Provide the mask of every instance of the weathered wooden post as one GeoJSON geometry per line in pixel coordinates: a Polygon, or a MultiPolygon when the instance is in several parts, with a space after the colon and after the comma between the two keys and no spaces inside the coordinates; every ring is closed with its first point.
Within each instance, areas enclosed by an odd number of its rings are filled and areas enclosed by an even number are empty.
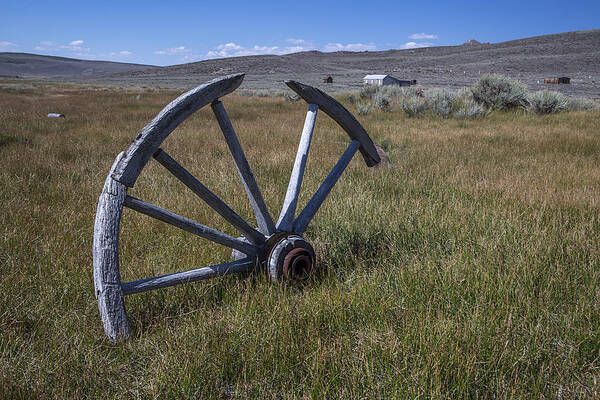
{"type": "Polygon", "coordinates": [[[124,296],[131,294],[234,273],[251,271],[258,267],[265,267],[272,280],[298,278],[314,267],[315,255],[312,245],[301,236],[356,152],[360,151],[369,168],[381,162],[378,153],[367,133],[357,120],[338,102],[318,89],[293,81],[286,81],[287,85],[309,104],[307,116],[282,209],[276,224],[272,219],[239,141],[220,98],[234,91],[242,82],[244,74],[235,74],[212,80],[182,95],[170,103],[147,125],[140,131],[126,151],[118,155],[107,178],[99,200],[94,230],[93,255],[95,291],[105,332],[112,341],[128,339],[131,335],[124,303],[124,296]],[[119,267],[119,230],[123,206],[129,208],[206,239],[233,249],[232,261],[182,272],[130,282],[121,283],[119,267]],[[222,131],[255,214],[257,229],[247,222],[162,149],[160,145],[179,124],[194,112],[210,103],[222,131]],[[234,238],[224,233],[126,194],[127,189],[133,187],[140,173],[152,157],[240,232],[243,238],[234,238]],[[346,132],[351,140],[345,152],[299,215],[294,218],[316,118],[319,109],[336,121],[346,132]]]}

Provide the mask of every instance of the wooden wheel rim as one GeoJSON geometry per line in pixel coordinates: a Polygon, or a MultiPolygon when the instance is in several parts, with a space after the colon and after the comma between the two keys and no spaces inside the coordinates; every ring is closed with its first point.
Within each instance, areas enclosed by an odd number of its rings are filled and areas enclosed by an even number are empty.
{"type": "MultiPolygon", "coordinates": [[[[308,225],[356,152],[360,150],[367,166],[375,166],[380,160],[372,141],[360,123],[337,101],[318,89],[295,81],[286,81],[287,85],[309,104],[307,115],[284,203],[276,224],[272,220],[237,137],[225,110],[219,99],[237,89],[243,81],[244,74],[235,74],[212,80],[181,95],[170,103],[138,133],[127,150],[118,155],[105,182],[98,204],[94,228],[93,255],[95,292],[105,332],[111,341],[116,341],[129,338],[131,334],[124,302],[125,295],[228,274],[253,270],[270,237],[286,231],[301,238],[308,225]],[[212,241],[232,248],[247,256],[237,260],[173,274],[126,283],[121,282],[119,266],[119,232],[123,206],[127,207],[212,241]],[[256,217],[258,228],[254,228],[159,147],[176,127],[193,113],[209,103],[226,140],[256,217]],[[128,195],[126,190],[133,186],[145,165],[153,157],[191,190],[244,235],[244,239],[238,239],[128,195]],[[351,140],[345,152],[299,215],[294,218],[317,112],[319,107],[346,131],[351,140]]],[[[291,258],[287,261],[292,268],[294,262],[291,258]]]]}

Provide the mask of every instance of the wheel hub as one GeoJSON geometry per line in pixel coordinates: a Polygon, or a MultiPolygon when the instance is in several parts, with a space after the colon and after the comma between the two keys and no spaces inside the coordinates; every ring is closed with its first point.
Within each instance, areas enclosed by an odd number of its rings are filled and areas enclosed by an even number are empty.
{"type": "Polygon", "coordinates": [[[265,252],[266,256],[266,265],[270,278],[274,281],[281,279],[290,279],[294,280],[306,278],[314,267],[315,263],[315,253],[313,247],[304,239],[297,235],[288,233],[279,238],[271,247],[269,251],[265,252]]]}
{"type": "MultiPolygon", "coordinates": [[[[284,279],[296,280],[306,278],[315,266],[316,258],[314,250],[311,244],[299,235],[289,232],[280,232],[271,236],[267,241],[260,249],[256,259],[256,267],[260,269],[265,269],[273,281],[284,279]]],[[[234,249],[231,257],[234,261],[243,259],[249,256],[241,252],[234,249]]],[[[245,241],[244,237],[239,238],[245,241]]]]}

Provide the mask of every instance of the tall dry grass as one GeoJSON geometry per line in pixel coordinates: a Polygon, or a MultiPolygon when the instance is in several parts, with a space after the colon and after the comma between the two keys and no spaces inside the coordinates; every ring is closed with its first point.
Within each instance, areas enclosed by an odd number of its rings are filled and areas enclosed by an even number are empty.
{"type": "MultiPolygon", "coordinates": [[[[411,118],[386,112],[359,117],[372,138],[388,149],[393,169],[367,169],[356,156],[305,234],[317,250],[321,271],[305,284],[272,284],[261,274],[224,278],[130,296],[125,300],[135,337],[128,343],[113,345],[105,341],[94,297],[91,266],[92,229],[97,199],[110,165],[140,129],[177,94],[34,84],[24,88],[5,82],[0,93],[0,398],[413,398],[417,397],[598,398],[600,322],[599,113],[587,111],[537,117],[523,112],[499,112],[478,120],[411,118]],[[47,119],[47,112],[64,112],[66,119],[47,119]]],[[[302,102],[229,96],[223,99],[274,219],[282,203],[306,109],[302,102]]],[[[228,259],[229,251],[126,209],[122,222],[121,271],[125,281],[201,266],[228,259]]],[[[168,138],[162,147],[248,220],[253,216],[229,154],[209,108],[196,113],[168,138]]],[[[233,235],[237,233],[162,168],[152,161],[130,193],[233,235]]],[[[347,144],[347,136],[325,116],[319,115],[300,203],[307,202],[347,144]]]]}

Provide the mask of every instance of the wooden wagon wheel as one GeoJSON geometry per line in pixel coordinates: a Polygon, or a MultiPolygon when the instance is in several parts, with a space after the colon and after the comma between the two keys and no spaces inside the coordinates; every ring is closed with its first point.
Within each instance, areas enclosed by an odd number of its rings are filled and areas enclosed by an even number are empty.
{"type": "Polygon", "coordinates": [[[247,160],[220,98],[234,91],[242,82],[245,74],[235,74],[212,80],[182,95],[170,103],[137,135],[128,149],[117,157],[106,180],[98,204],[94,230],[93,255],[95,291],[105,332],[112,341],[130,338],[130,330],[124,305],[124,295],[200,280],[231,273],[249,271],[258,266],[265,266],[272,280],[297,277],[311,269],[315,261],[314,249],[302,236],[310,222],[356,152],[360,150],[367,166],[373,166],[381,161],[369,136],[357,120],[338,102],[318,89],[293,81],[286,81],[287,85],[309,104],[306,118],[283,206],[276,224],[272,220],[247,160]],[[233,249],[233,261],[153,278],[124,283],[120,280],[118,246],[120,221],[123,206],[147,215],[209,240],[233,249]],[[209,103],[222,131],[256,216],[257,228],[253,227],[159,147],[179,124],[194,112],[209,103]],[[234,238],[224,233],[126,194],[128,188],[133,186],[143,168],[152,157],[162,165],[241,233],[243,238],[234,238]],[[296,207],[318,108],[333,118],[347,133],[351,141],[344,153],[299,215],[295,219],[296,207]]]}

